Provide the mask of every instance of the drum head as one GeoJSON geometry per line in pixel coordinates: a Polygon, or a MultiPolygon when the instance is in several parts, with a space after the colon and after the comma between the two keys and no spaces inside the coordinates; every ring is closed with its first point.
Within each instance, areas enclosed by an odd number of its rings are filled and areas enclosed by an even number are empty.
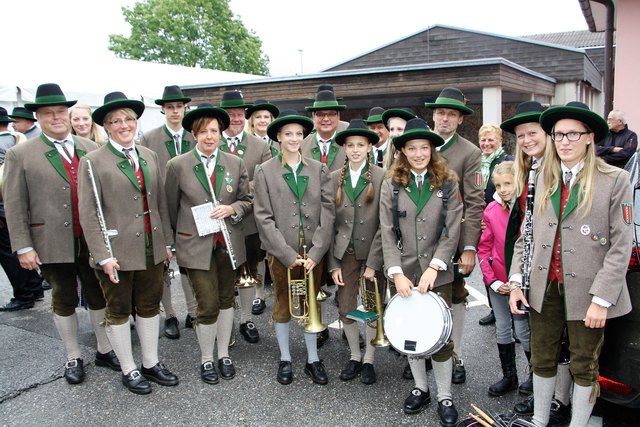
{"type": "Polygon", "coordinates": [[[421,294],[414,288],[410,297],[404,298],[397,294],[388,303],[384,316],[384,331],[390,343],[395,349],[404,354],[414,356],[427,356],[436,352],[448,342],[451,331],[451,315],[443,299],[432,292],[421,294]]]}

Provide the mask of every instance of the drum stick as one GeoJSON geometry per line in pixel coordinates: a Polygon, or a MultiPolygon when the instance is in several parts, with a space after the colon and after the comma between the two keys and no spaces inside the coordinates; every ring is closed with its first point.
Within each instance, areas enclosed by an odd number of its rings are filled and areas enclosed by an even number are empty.
{"type": "Polygon", "coordinates": [[[491,427],[491,424],[490,424],[486,422],[481,418],[471,413],[468,414],[476,421],[480,424],[485,427],[491,427]]]}
{"type": "Polygon", "coordinates": [[[479,409],[476,405],[472,404],[471,403],[471,407],[483,418],[492,425],[494,424],[494,420],[490,417],[483,411],[479,409]]]}

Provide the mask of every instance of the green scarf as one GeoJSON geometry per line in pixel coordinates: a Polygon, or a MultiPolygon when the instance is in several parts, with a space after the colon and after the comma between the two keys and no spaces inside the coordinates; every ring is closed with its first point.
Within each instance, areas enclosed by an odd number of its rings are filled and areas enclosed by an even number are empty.
{"type": "Polygon", "coordinates": [[[504,153],[504,149],[502,146],[487,157],[483,155],[481,157],[481,171],[483,182],[483,189],[486,189],[490,178],[490,172],[491,165],[493,161],[504,153]]]}

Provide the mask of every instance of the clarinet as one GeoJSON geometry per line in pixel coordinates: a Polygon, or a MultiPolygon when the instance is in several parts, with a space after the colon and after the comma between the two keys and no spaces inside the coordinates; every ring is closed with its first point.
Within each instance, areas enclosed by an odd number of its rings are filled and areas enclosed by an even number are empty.
{"type": "MultiPolygon", "coordinates": [[[[232,269],[235,270],[237,269],[237,263],[234,251],[231,244],[231,240],[228,228],[224,219],[217,220],[218,221],[220,229],[223,235],[223,237],[231,263],[232,269]]],[[[220,205],[217,199],[216,200],[215,192],[212,186],[210,179],[207,179],[212,198],[212,203],[214,208],[216,208],[220,205]]]]}
{"type": "MultiPolygon", "coordinates": [[[[524,243],[523,247],[522,268],[522,280],[521,289],[525,298],[529,300],[530,280],[531,266],[533,246],[533,216],[535,185],[535,181],[537,164],[533,164],[529,173],[528,182],[528,191],[526,199],[524,226],[522,238],[524,243]]],[[[528,312],[529,308],[520,301],[518,303],[518,309],[522,311],[528,312]]]]}
{"type": "MultiPolygon", "coordinates": [[[[107,250],[109,257],[113,259],[113,251],[110,243],[110,239],[118,235],[118,230],[109,230],[107,227],[102,208],[93,171],[91,161],[86,159],[88,172],[91,183],[94,196],[96,203],[96,209],[97,217],[105,246],[107,250]]],[[[115,267],[112,272],[117,283],[119,280],[118,270],[115,267]]]]}

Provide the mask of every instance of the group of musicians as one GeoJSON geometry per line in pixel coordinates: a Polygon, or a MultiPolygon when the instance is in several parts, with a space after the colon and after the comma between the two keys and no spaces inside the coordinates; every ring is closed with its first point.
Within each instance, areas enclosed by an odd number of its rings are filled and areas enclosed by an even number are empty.
{"type": "MultiPolygon", "coordinates": [[[[168,265],[175,251],[191,322],[201,348],[200,378],[209,385],[234,378],[236,371],[228,350],[233,330],[235,277],[244,265],[261,286],[240,290],[241,334],[250,343],[260,339],[251,315],[265,309],[260,263],[268,264],[275,296],[272,318],[280,353],[276,377],[280,384],[291,384],[294,372],[289,344],[292,317],[302,317],[307,358],[303,371],[317,384],[328,384],[328,376],[318,355],[319,335],[325,331],[316,297],[329,276],[338,286],[339,314],[351,353],[339,377],[346,382],[360,376],[363,384],[374,384],[374,324],[365,325],[365,353],[361,355],[359,325],[347,314],[357,307],[361,277],[384,296],[387,280],[400,299],[434,290],[453,310],[452,336],[431,356],[441,425],[454,427],[458,419],[450,385],[467,379],[461,349],[467,294],[463,278],[473,270],[482,224],[484,197],[480,149],[456,132],[466,115],[473,114],[460,90],[446,87],[429,107],[433,112],[434,130],[409,110],[372,108],[367,120],[340,121],[341,104],[330,86],[322,85],[307,110],[312,117],[279,109],[263,99],[249,105],[239,91],[225,92],[219,106],[204,104],[189,110],[188,99],[177,86],[168,86],[159,101],[168,123],[136,140],[137,124],[145,105],[118,92],[109,93],[91,117],[107,131],[108,141],[102,146],[70,133],[68,108],[74,104],[55,83],[40,85],[34,102],[24,105],[40,122],[42,134],[10,149],[6,154],[4,202],[12,246],[23,268],[41,271],[52,286],[53,320],[66,348],[65,379],[74,385],[85,377],[77,336],[78,277],[88,306],[97,340],[96,364],[121,372],[123,385],[134,394],[151,393],[150,381],[165,386],[178,385],[179,379],[158,358],[160,302],[168,313],[165,334],[176,339],[177,323],[166,278],[168,265]],[[130,319],[134,312],[143,355],[140,370],[132,355],[130,319]],[[306,289],[292,288],[302,278],[306,289]]],[[[624,277],[631,239],[631,188],[625,171],[607,166],[595,156],[594,146],[606,136],[606,122],[583,104],[573,103],[534,114],[518,114],[510,119],[520,150],[527,152],[539,137],[527,124],[541,126],[552,141],[540,155],[533,217],[534,253],[523,253],[522,236],[515,243],[510,286],[512,311],[519,314],[518,301],[530,304],[533,380],[535,397],[534,424],[547,425],[562,332],[567,325],[574,382],[572,425],[585,425],[597,394],[598,356],[606,320],[631,310],[624,277]],[[531,272],[522,271],[522,256],[530,256],[531,272]],[[521,290],[522,274],[530,275],[530,289],[521,290]]],[[[405,414],[419,413],[431,400],[424,357],[410,357],[405,373],[416,384],[404,403],[405,414]]],[[[516,177],[528,174],[516,166],[516,177]]]]}

